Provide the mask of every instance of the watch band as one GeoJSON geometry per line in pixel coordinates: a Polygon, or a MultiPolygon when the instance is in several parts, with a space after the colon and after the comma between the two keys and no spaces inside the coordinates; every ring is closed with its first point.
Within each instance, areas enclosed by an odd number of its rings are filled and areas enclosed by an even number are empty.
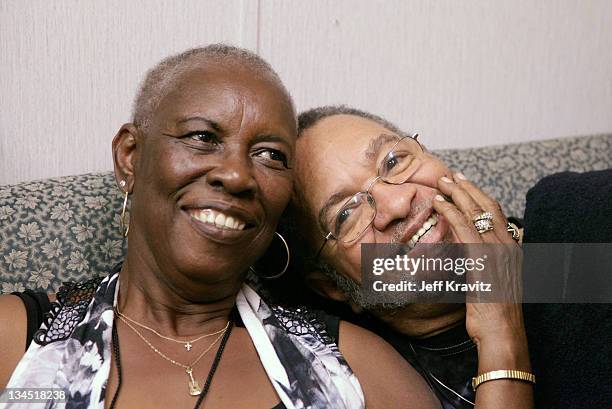
{"type": "Polygon", "coordinates": [[[510,379],[519,380],[536,384],[536,377],[531,373],[523,371],[517,370],[496,370],[481,374],[476,377],[472,378],[472,387],[474,391],[476,390],[479,385],[485,382],[494,380],[503,379],[510,379]]]}

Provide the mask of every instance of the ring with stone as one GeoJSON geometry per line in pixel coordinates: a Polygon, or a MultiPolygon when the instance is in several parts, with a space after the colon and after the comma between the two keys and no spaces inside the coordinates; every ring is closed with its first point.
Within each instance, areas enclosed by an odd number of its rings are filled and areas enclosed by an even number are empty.
{"type": "Polygon", "coordinates": [[[474,217],[473,222],[476,229],[480,234],[493,230],[493,215],[489,212],[484,212],[474,217]]]}
{"type": "Polygon", "coordinates": [[[480,220],[488,220],[492,221],[493,220],[493,216],[492,213],[488,212],[482,212],[473,218],[473,222],[476,222],[480,220]]]}

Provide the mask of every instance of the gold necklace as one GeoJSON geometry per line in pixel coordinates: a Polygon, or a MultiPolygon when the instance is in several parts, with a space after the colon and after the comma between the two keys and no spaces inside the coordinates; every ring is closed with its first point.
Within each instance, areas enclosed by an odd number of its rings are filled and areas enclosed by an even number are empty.
{"type": "Polygon", "coordinates": [[[227,329],[229,325],[229,320],[226,326],[222,329],[208,334],[204,334],[192,340],[184,341],[171,338],[160,333],[154,329],[147,326],[138,322],[126,315],[122,313],[116,307],[115,310],[117,315],[124,318],[134,324],[142,328],[152,332],[158,336],[164,339],[174,342],[183,344],[184,348],[189,352],[192,348],[192,344],[204,338],[223,333],[227,329]]]}
{"type": "Polygon", "coordinates": [[[189,378],[188,386],[189,394],[192,396],[199,396],[202,390],[197,381],[193,375],[193,368],[206,353],[210,351],[215,344],[222,338],[229,325],[230,321],[221,334],[190,364],[183,364],[174,360],[163,353],[153,345],[133,326],[122,315],[118,314],[117,316],[121,320],[141,338],[153,351],[169,362],[184,369],[189,378]]]}

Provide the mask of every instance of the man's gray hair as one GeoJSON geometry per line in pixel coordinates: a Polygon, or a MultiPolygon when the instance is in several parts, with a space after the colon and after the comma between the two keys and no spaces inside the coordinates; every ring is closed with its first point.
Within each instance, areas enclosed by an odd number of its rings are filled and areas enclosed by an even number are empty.
{"type": "Polygon", "coordinates": [[[321,106],[304,111],[298,115],[298,137],[302,135],[304,131],[314,126],[320,121],[331,116],[342,115],[348,115],[355,116],[370,120],[401,136],[407,135],[402,131],[393,123],[379,116],[366,111],[345,105],[329,105],[327,106],[321,106]]]}
{"type": "Polygon", "coordinates": [[[250,68],[253,73],[272,80],[286,95],[291,108],[295,112],[294,104],[290,94],[283,84],[278,75],[268,63],[256,54],[248,50],[224,44],[212,44],[208,46],[190,49],[179,54],[167,57],[146,73],[145,78],[141,84],[133,106],[132,122],[142,129],[146,130],[150,124],[151,119],[161,101],[172,89],[178,79],[184,74],[200,66],[204,66],[209,62],[225,63],[236,63],[240,66],[250,68]]]}

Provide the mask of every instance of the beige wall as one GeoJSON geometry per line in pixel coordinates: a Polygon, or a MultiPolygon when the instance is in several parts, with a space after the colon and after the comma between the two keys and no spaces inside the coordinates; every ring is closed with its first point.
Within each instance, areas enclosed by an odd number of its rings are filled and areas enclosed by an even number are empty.
{"type": "Polygon", "coordinates": [[[432,148],[477,146],[612,131],[612,0],[476,1],[405,0],[383,1],[181,0],[108,0],[102,1],[0,0],[0,184],[47,177],[111,169],[110,140],[120,125],[129,119],[131,101],[143,73],[165,55],[201,44],[223,41],[253,49],[271,62],[292,91],[299,109],[330,103],[348,103],[384,115],[406,129],[420,130],[423,141],[432,148]]]}

